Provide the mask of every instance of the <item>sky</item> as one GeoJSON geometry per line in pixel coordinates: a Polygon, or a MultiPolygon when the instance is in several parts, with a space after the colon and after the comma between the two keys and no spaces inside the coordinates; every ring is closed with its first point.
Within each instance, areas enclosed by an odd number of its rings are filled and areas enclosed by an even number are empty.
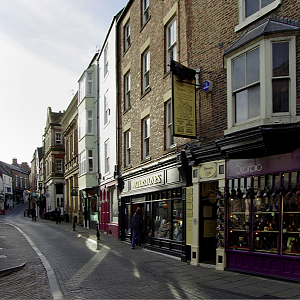
{"type": "Polygon", "coordinates": [[[66,110],[78,88],[78,80],[83,72],[87,68],[97,49],[102,48],[104,40],[114,16],[127,4],[128,0],[0,0],[0,161],[11,164],[13,158],[17,158],[18,163],[27,162],[29,167],[35,150],[42,145],[42,138],[46,124],[47,108],[51,107],[53,113],[66,110]]]}

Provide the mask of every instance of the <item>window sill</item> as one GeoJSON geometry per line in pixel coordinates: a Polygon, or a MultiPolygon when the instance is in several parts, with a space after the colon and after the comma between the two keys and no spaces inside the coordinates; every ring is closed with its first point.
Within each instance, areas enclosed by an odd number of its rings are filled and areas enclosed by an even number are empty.
{"type": "Polygon", "coordinates": [[[142,26],[140,32],[142,32],[144,28],[145,28],[147,24],[150,20],[151,18],[151,14],[149,17],[145,22],[146,23],[142,23],[142,26]]]}
{"type": "Polygon", "coordinates": [[[126,109],[124,109],[123,114],[127,114],[125,113],[128,112],[131,108],[131,106],[130,106],[126,109]]]}
{"type": "Polygon", "coordinates": [[[125,49],[124,50],[123,56],[125,56],[130,49],[131,48],[131,44],[125,49]]]}
{"type": "Polygon", "coordinates": [[[151,90],[151,87],[148,87],[143,94],[142,94],[140,99],[144,98],[151,90]]]}
{"type": "Polygon", "coordinates": [[[149,157],[142,159],[140,163],[142,163],[140,164],[146,163],[150,161],[151,161],[151,157],[149,155],[149,157]]]}

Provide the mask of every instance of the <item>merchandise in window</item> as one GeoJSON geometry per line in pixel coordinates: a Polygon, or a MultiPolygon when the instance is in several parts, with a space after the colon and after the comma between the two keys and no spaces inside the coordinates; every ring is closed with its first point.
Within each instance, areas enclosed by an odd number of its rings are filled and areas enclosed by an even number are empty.
{"type": "Polygon", "coordinates": [[[170,201],[162,201],[160,202],[156,202],[154,205],[155,216],[154,225],[154,237],[166,239],[171,239],[171,215],[172,217],[171,210],[171,205],[170,201]]]}
{"type": "Polygon", "coordinates": [[[229,248],[243,250],[249,250],[249,232],[250,212],[251,194],[244,192],[244,194],[239,186],[235,191],[234,187],[231,192],[229,203],[229,217],[228,226],[229,230],[228,235],[228,244],[229,248]]]}

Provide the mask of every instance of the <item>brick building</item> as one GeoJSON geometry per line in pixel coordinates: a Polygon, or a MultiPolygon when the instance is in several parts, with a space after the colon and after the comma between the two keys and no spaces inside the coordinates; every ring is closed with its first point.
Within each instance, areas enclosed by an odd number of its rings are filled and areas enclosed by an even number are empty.
{"type": "Polygon", "coordinates": [[[300,55],[299,22],[299,1],[270,0],[266,1],[252,1],[242,0],[222,2],[186,1],[186,5],[193,8],[187,11],[189,51],[189,67],[200,68],[201,81],[207,80],[213,83],[213,89],[209,94],[199,90],[197,101],[198,107],[198,141],[188,145],[185,151],[190,165],[193,165],[193,218],[199,220],[199,226],[193,228],[194,237],[191,244],[191,263],[197,265],[209,257],[209,249],[212,250],[213,234],[217,237],[218,243],[215,247],[217,252],[216,267],[293,279],[299,278],[299,265],[300,243],[298,236],[300,221],[298,216],[299,188],[299,94],[299,59],[300,55]],[[217,225],[217,232],[208,229],[213,223],[217,225]]]}

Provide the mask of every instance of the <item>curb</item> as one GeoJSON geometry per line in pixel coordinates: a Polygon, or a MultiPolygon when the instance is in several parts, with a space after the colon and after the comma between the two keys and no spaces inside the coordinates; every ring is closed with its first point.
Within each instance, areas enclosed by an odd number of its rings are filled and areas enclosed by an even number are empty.
{"type": "Polygon", "coordinates": [[[0,270],[0,277],[6,276],[14,272],[16,272],[20,270],[24,267],[25,267],[26,263],[25,263],[21,264],[21,265],[6,269],[0,270]]]}

